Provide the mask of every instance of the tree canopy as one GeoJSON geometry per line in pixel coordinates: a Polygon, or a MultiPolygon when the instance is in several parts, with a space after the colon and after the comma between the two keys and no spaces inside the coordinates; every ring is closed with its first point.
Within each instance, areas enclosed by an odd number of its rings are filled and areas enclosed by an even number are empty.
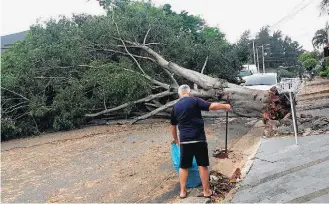
{"type": "MultiPolygon", "coordinates": [[[[191,15],[187,12],[175,13],[170,6],[156,7],[149,2],[133,2],[125,0],[99,1],[102,6],[107,9],[107,16],[75,15],[71,18],[62,17],[58,20],[51,20],[31,26],[26,39],[17,43],[1,56],[2,64],[1,84],[2,98],[2,139],[8,139],[35,134],[49,129],[56,130],[65,130],[78,127],[89,121],[85,114],[117,106],[147,96],[160,88],[149,83],[150,77],[161,87],[160,81],[167,83],[172,83],[171,75],[165,70],[154,64],[149,56],[141,54],[141,50],[121,42],[120,38],[134,42],[142,42],[167,58],[192,70],[200,72],[206,59],[207,61],[204,73],[232,81],[242,64],[246,62],[248,54],[245,50],[246,42],[242,40],[236,44],[230,44],[225,38],[225,34],[215,27],[209,27],[201,17],[191,15]]],[[[123,110],[127,118],[139,105],[131,104],[123,110]]],[[[178,83],[187,82],[182,78],[178,78],[178,83]]],[[[108,114],[108,119],[115,116],[108,114]]]]}
{"type": "MultiPolygon", "coordinates": [[[[66,130],[79,127],[89,122],[91,115],[109,119],[126,118],[138,115],[136,111],[149,111],[159,106],[164,105],[159,111],[173,105],[176,96],[172,94],[179,84],[186,83],[190,85],[196,84],[200,85],[201,90],[196,90],[200,96],[212,97],[220,95],[224,83],[217,79],[223,79],[233,82],[241,66],[251,60],[250,39],[250,32],[244,32],[237,43],[229,43],[224,34],[219,28],[209,26],[201,17],[192,15],[185,11],[178,13],[173,11],[168,3],[158,8],[149,2],[143,2],[124,0],[99,0],[100,5],[107,10],[106,16],[95,16],[83,14],[75,15],[71,18],[62,17],[58,20],[51,20],[31,26],[27,37],[22,41],[17,43],[1,55],[2,64],[1,83],[1,107],[2,139],[9,139],[37,134],[47,130],[66,130]],[[205,75],[200,76],[201,69],[205,75]],[[170,60],[166,62],[163,58],[170,60]]],[[[270,36],[268,28],[264,27],[256,38],[256,45],[269,42],[273,47],[273,51],[268,51],[267,60],[277,55],[283,58],[291,57],[287,60],[279,58],[280,63],[292,63],[297,52],[301,52],[299,45],[287,37],[283,38],[279,32],[270,36]]],[[[238,91],[237,97],[241,94],[258,100],[257,96],[238,89],[232,85],[234,91],[238,91]]],[[[250,103],[256,111],[260,106],[256,103],[250,103]]],[[[238,102],[243,103],[245,98],[240,97],[238,102]]]]}
{"type": "MultiPolygon", "coordinates": [[[[260,68],[262,68],[262,58],[261,54],[263,52],[259,46],[264,45],[265,59],[265,67],[269,68],[277,68],[283,66],[289,67],[290,66],[294,66],[298,64],[298,56],[304,52],[301,45],[297,41],[293,41],[289,36],[284,36],[281,31],[275,31],[272,33],[269,28],[269,26],[265,26],[260,29],[254,40],[255,42],[255,47],[258,47],[259,54],[260,68]]],[[[249,52],[252,53],[252,39],[249,42],[249,52]]],[[[249,59],[253,59],[251,56],[249,59]]]]}
{"type": "Polygon", "coordinates": [[[312,43],[314,48],[318,48],[318,49],[322,47],[322,46],[327,44],[328,42],[329,44],[328,37],[329,24],[328,21],[323,29],[320,29],[316,31],[312,40],[312,43]]]}

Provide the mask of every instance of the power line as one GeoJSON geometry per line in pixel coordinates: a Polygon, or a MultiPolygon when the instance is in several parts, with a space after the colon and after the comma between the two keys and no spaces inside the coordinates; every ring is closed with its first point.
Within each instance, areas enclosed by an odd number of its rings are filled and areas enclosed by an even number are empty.
{"type": "Polygon", "coordinates": [[[306,0],[303,0],[298,4],[289,12],[288,13],[287,15],[286,15],[277,22],[275,23],[271,26],[269,27],[273,27],[285,20],[290,14],[291,16],[291,12],[292,12],[304,2],[306,0]]]}
{"type": "MultiPolygon", "coordinates": [[[[310,0],[309,2],[299,9],[293,13],[292,12],[289,16],[289,14],[284,17],[279,21],[271,26],[270,26],[271,28],[275,27],[281,23],[282,24],[284,22],[286,22],[294,17],[300,12],[303,10],[312,3],[316,1],[313,0],[310,0]]],[[[298,5],[296,5],[292,11],[304,2],[306,0],[302,0],[298,5]]]]}
{"type": "Polygon", "coordinates": [[[299,4],[294,7],[289,13],[277,22],[271,26],[269,27],[274,27],[284,21],[288,18],[294,13],[291,13],[295,11],[294,10],[300,6],[305,0],[302,0],[299,4]]]}

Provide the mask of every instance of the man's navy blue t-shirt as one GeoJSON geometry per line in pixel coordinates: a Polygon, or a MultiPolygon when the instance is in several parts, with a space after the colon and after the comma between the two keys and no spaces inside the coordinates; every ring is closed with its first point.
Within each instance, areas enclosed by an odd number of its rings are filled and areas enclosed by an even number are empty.
{"type": "Polygon", "coordinates": [[[204,122],[202,116],[201,111],[209,111],[210,103],[207,102],[199,98],[191,97],[183,97],[177,102],[172,111],[171,116],[171,125],[177,125],[180,133],[180,142],[199,141],[206,141],[205,133],[204,128],[204,122]]]}

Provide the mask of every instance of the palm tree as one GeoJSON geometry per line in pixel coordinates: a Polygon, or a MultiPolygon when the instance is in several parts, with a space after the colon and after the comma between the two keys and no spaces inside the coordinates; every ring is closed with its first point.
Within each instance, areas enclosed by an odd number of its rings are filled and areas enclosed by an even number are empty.
{"type": "MultiPolygon", "coordinates": [[[[323,45],[324,45],[328,43],[328,35],[329,25],[327,21],[325,28],[323,29],[318,30],[316,31],[314,36],[312,40],[313,47],[315,48],[319,48],[323,45]]],[[[328,1],[329,3],[329,0],[327,0],[328,1]]]]}
{"type": "Polygon", "coordinates": [[[320,10],[321,14],[325,14],[329,15],[329,0],[322,0],[320,4],[320,10]]]}

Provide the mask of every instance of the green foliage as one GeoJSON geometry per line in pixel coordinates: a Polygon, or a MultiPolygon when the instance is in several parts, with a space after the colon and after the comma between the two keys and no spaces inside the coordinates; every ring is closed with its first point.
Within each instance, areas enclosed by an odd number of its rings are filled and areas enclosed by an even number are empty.
{"type": "Polygon", "coordinates": [[[278,77],[281,78],[293,78],[297,76],[298,75],[294,72],[293,72],[286,70],[280,70],[278,73],[278,77]]]}
{"type": "Polygon", "coordinates": [[[323,29],[320,29],[316,31],[312,40],[312,43],[314,48],[318,48],[318,49],[322,47],[324,45],[328,43],[328,33],[327,33],[329,28],[329,24],[327,22],[325,26],[323,29]]]}
{"type": "Polygon", "coordinates": [[[314,51],[315,52],[307,52],[302,54],[298,57],[299,61],[302,65],[304,69],[310,71],[310,70],[314,70],[315,68],[318,64],[319,63],[317,59],[318,56],[317,55],[318,53],[314,51]]]}
{"type": "Polygon", "coordinates": [[[303,63],[307,60],[310,59],[314,59],[314,57],[312,53],[308,52],[301,54],[298,58],[301,63],[303,63]]]}
{"type": "Polygon", "coordinates": [[[22,130],[18,127],[12,119],[8,118],[1,118],[1,139],[4,140],[15,138],[20,134],[22,130]]]}
{"type": "Polygon", "coordinates": [[[318,61],[316,59],[312,58],[310,59],[305,60],[302,64],[303,66],[306,70],[312,70],[318,63],[318,61]]]}
{"type": "Polygon", "coordinates": [[[327,77],[328,76],[328,72],[324,71],[320,71],[319,76],[322,77],[327,77]]]}
{"type": "MultiPolygon", "coordinates": [[[[253,56],[253,40],[255,45],[255,49],[259,48],[258,49],[259,55],[259,61],[261,62],[262,58],[261,53],[262,53],[262,49],[260,46],[264,45],[265,61],[265,67],[270,68],[277,68],[281,66],[286,67],[294,66],[299,64],[298,61],[298,56],[304,52],[301,45],[297,41],[293,41],[289,36],[284,36],[281,31],[274,31],[272,35],[270,32],[269,26],[263,26],[257,34],[255,39],[251,40],[252,39],[248,40],[249,59],[249,63],[254,63],[253,56]]],[[[262,63],[260,63],[260,69],[262,70],[262,63]]]]}
{"type": "Polygon", "coordinates": [[[326,66],[324,70],[319,72],[319,76],[321,77],[325,77],[329,78],[329,66],[327,66],[327,68],[326,66]]]}

